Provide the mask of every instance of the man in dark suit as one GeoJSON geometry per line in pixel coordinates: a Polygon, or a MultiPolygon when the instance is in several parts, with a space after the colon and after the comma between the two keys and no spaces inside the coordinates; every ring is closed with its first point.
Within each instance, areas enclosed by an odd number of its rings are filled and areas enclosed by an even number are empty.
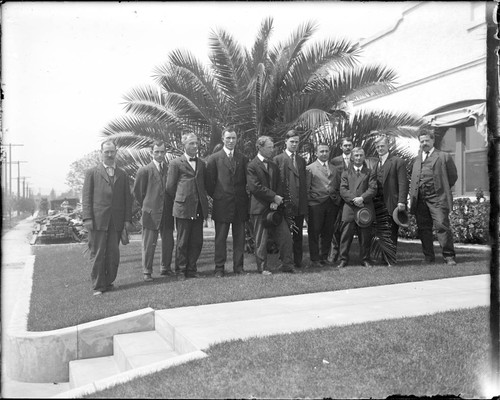
{"type": "Polygon", "coordinates": [[[415,160],[413,166],[410,190],[410,212],[416,215],[418,233],[421,240],[423,252],[425,258],[424,263],[435,263],[435,254],[433,246],[433,223],[437,233],[437,237],[442,249],[444,260],[448,265],[456,265],[455,252],[449,218],[449,213],[452,208],[453,201],[451,189],[458,178],[456,166],[451,156],[447,153],[437,150],[434,146],[435,137],[433,133],[423,130],[419,133],[420,151],[415,160]]]}
{"type": "Polygon", "coordinates": [[[396,248],[398,238],[399,226],[394,220],[392,216],[396,207],[401,211],[405,211],[406,207],[409,186],[406,168],[404,161],[400,158],[389,153],[389,145],[387,137],[381,136],[375,142],[375,146],[379,159],[376,165],[377,187],[377,192],[375,199],[382,201],[386,209],[385,211],[389,218],[391,231],[391,240],[396,248]]]}
{"type": "Polygon", "coordinates": [[[291,219],[296,228],[292,231],[294,262],[296,268],[303,268],[303,227],[304,219],[307,214],[307,199],[306,176],[306,162],[297,152],[299,144],[299,136],[298,132],[294,130],[289,130],[285,137],[285,142],[286,148],[284,152],[274,157],[274,161],[279,167],[285,197],[284,202],[285,213],[287,217],[291,219]]]}
{"type": "Polygon", "coordinates": [[[338,167],[344,170],[348,169],[352,162],[351,158],[351,154],[353,146],[352,139],[346,137],[341,140],[341,144],[340,146],[342,151],[342,155],[332,158],[331,163],[336,167],[338,167]]]}
{"type": "Polygon", "coordinates": [[[147,165],[140,168],[137,173],[133,191],[136,199],[142,211],[142,261],[144,281],[149,282],[153,281],[152,274],[154,256],[159,232],[160,233],[162,245],[160,275],[172,275],[171,264],[174,242],[173,232],[174,230],[174,220],[172,214],[172,200],[166,193],[166,187],[167,167],[165,161],[166,148],[164,141],[155,141],[152,147],[152,154],[153,160],[147,165]]]}
{"type": "Polygon", "coordinates": [[[120,259],[119,244],[123,229],[131,230],[132,226],[132,198],[127,177],[124,171],[115,165],[116,145],[112,140],[106,140],[101,145],[101,151],[102,163],[86,171],[83,188],[82,199],[82,217],[84,226],[88,232],[88,244],[90,251],[90,260],[92,264],[91,278],[94,291],[94,295],[100,295],[104,292],[113,288],[113,283],[116,278],[120,259]]]}
{"type": "Polygon", "coordinates": [[[340,194],[344,201],[342,216],[342,224],[340,244],[340,260],[339,268],[347,266],[349,259],[349,250],[357,227],[360,250],[360,257],[362,264],[366,267],[372,267],[370,257],[370,250],[372,235],[372,228],[371,224],[365,227],[356,226],[355,218],[356,214],[362,207],[366,207],[373,217],[375,213],[372,199],[376,193],[377,187],[376,176],[374,172],[365,165],[365,155],[364,150],[360,147],[355,147],[352,152],[352,165],[347,170],[343,171],[341,177],[340,194]]]}
{"type": "Polygon", "coordinates": [[[341,208],[340,183],[341,169],[328,162],[330,152],[328,144],[320,142],[316,148],[317,160],[307,166],[306,170],[307,172],[306,186],[308,194],[308,235],[311,266],[316,267],[323,265],[332,265],[327,259],[332,243],[335,222],[341,208]]]}
{"type": "MultiPolygon", "coordinates": [[[[347,137],[343,137],[340,143],[340,147],[342,151],[342,154],[334,158],[330,161],[332,165],[341,170],[339,171],[347,170],[352,163],[351,156],[353,145],[352,139],[347,137]]],[[[328,262],[331,263],[335,262],[339,256],[340,238],[341,228],[340,230],[341,222],[341,213],[339,213],[335,222],[335,226],[340,227],[334,233],[332,239],[332,243],[329,255],[328,256],[328,262]]],[[[341,198],[340,207],[341,209],[343,205],[343,200],[341,198]]],[[[336,189],[340,190],[340,186],[336,189]]]]}
{"type": "Polygon", "coordinates": [[[224,148],[210,156],[207,162],[207,192],[213,198],[212,217],[215,223],[215,253],[214,257],[216,277],[222,277],[225,273],[225,264],[227,257],[227,248],[226,244],[230,226],[232,226],[233,252],[233,270],[235,274],[243,273],[245,238],[245,222],[248,218],[248,196],[246,190],[246,171],[248,160],[245,156],[235,150],[237,135],[233,128],[223,130],[222,137],[224,148]]]}
{"type": "MultiPolygon", "coordinates": [[[[184,273],[184,278],[194,278],[198,277],[196,264],[203,245],[203,221],[208,215],[208,203],[205,185],[206,167],[204,162],[197,157],[198,147],[198,138],[194,133],[182,134],[181,140],[186,152],[170,162],[167,177],[167,193],[174,201],[172,214],[176,219],[177,236],[176,251],[176,269],[184,273]]],[[[180,273],[177,278],[182,279],[180,273]]]]}
{"type": "MultiPolygon", "coordinates": [[[[267,265],[267,249],[268,229],[264,224],[265,213],[269,210],[277,210],[282,204],[284,199],[283,195],[282,180],[280,179],[278,166],[271,159],[273,154],[274,146],[272,139],[267,136],[262,136],[257,139],[256,146],[258,153],[256,157],[248,163],[247,172],[247,182],[250,195],[250,221],[252,225],[255,244],[255,253],[258,272],[264,275],[271,275],[267,265]]],[[[293,273],[295,272],[292,249],[292,239],[288,225],[284,217],[278,226],[274,227],[275,238],[278,244],[282,271],[293,273]]]]}

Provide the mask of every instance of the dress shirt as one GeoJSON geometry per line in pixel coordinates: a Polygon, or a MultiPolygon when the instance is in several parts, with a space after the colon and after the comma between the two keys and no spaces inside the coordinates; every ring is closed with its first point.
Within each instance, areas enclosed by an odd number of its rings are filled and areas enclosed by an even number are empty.
{"type": "Polygon", "coordinates": [[[351,161],[350,159],[351,155],[350,154],[346,156],[347,155],[343,154],[343,158],[345,163],[346,163],[347,166],[349,166],[351,161]]]}
{"type": "Polygon", "coordinates": [[[379,158],[379,165],[382,166],[384,165],[389,155],[389,153],[387,153],[385,154],[379,158]]]}
{"type": "Polygon", "coordinates": [[[426,160],[426,157],[427,157],[431,155],[433,153],[434,149],[434,147],[428,152],[427,156],[426,156],[426,152],[422,152],[422,162],[426,160]]]}
{"type": "Polygon", "coordinates": [[[115,174],[116,164],[109,166],[103,163],[103,165],[109,177],[114,177],[115,174]]]}
{"type": "Polygon", "coordinates": [[[157,169],[160,173],[161,175],[162,169],[162,164],[165,164],[162,162],[163,163],[158,163],[157,161],[153,159],[153,161],[157,169]]]}
{"type": "Polygon", "coordinates": [[[189,159],[194,158],[190,156],[186,153],[184,153],[184,155],[189,163],[195,172],[196,170],[196,161],[192,161],[189,159]]]}

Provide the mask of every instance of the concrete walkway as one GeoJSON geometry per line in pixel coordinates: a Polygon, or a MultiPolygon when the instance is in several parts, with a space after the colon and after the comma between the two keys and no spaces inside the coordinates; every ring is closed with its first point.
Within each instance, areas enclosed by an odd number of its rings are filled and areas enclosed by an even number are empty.
{"type": "MultiPolygon", "coordinates": [[[[157,311],[181,332],[195,345],[202,350],[213,344],[227,340],[269,335],[386,319],[423,315],[449,310],[489,305],[489,275],[473,276],[345,290],[218,304],[162,310],[157,311]]],[[[31,254],[29,242],[33,219],[28,217],[2,238],[2,316],[4,335],[11,319],[27,317],[16,315],[17,303],[29,301],[29,293],[22,293],[19,289],[24,281],[32,279],[25,270],[25,265],[31,254]]],[[[70,388],[68,383],[33,384],[9,380],[3,372],[2,377],[2,397],[17,398],[46,398],[66,392],[70,388]]],[[[9,362],[2,350],[2,366],[9,362]]]]}

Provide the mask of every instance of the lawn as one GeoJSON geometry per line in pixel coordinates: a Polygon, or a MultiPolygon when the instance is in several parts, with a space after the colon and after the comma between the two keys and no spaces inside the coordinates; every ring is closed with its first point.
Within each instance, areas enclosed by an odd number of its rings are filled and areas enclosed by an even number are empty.
{"type": "MultiPolygon", "coordinates": [[[[35,260],[31,306],[28,319],[28,331],[43,331],[67,327],[148,307],[159,309],[301,294],[433,279],[489,273],[489,252],[478,249],[457,249],[457,266],[451,267],[444,264],[420,265],[422,257],[420,243],[399,243],[398,248],[398,266],[390,268],[380,266],[369,269],[359,266],[358,251],[356,240],[351,250],[352,259],[349,267],[339,270],[326,267],[306,270],[298,274],[277,273],[271,276],[257,275],[254,255],[245,254],[245,268],[251,274],[242,276],[234,276],[231,272],[224,278],[213,278],[213,237],[205,239],[203,250],[198,263],[198,269],[202,278],[183,281],[178,281],[174,278],[159,278],[151,283],[143,283],[142,276],[140,241],[132,241],[128,246],[121,246],[121,262],[116,283],[118,288],[101,296],[93,296],[90,281],[90,266],[84,253],[85,244],[45,245],[33,246],[35,260]]],[[[153,276],[159,277],[159,245],[156,256],[153,276]]],[[[271,269],[279,264],[278,256],[274,254],[269,256],[271,269]]],[[[232,267],[226,264],[226,270],[231,271],[232,267]]],[[[305,247],[305,260],[309,256],[305,247]]],[[[229,250],[229,260],[233,256],[229,250]]],[[[436,247],[436,255],[440,253],[436,247]]]]}
{"type": "Polygon", "coordinates": [[[219,344],[208,349],[209,357],[167,369],[91,395],[87,398],[350,398],[385,398],[391,395],[421,396],[452,395],[464,398],[485,398],[483,383],[489,361],[488,308],[483,307],[411,318],[374,322],[245,340],[238,340],[219,344]]]}

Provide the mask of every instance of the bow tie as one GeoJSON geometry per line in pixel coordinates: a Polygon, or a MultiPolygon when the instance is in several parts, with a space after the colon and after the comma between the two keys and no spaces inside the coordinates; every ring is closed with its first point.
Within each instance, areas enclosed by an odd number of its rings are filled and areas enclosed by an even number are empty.
{"type": "Polygon", "coordinates": [[[189,159],[190,163],[192,161],[196,162],[197,161],[197,157],[190,157],[189,159]]]}

